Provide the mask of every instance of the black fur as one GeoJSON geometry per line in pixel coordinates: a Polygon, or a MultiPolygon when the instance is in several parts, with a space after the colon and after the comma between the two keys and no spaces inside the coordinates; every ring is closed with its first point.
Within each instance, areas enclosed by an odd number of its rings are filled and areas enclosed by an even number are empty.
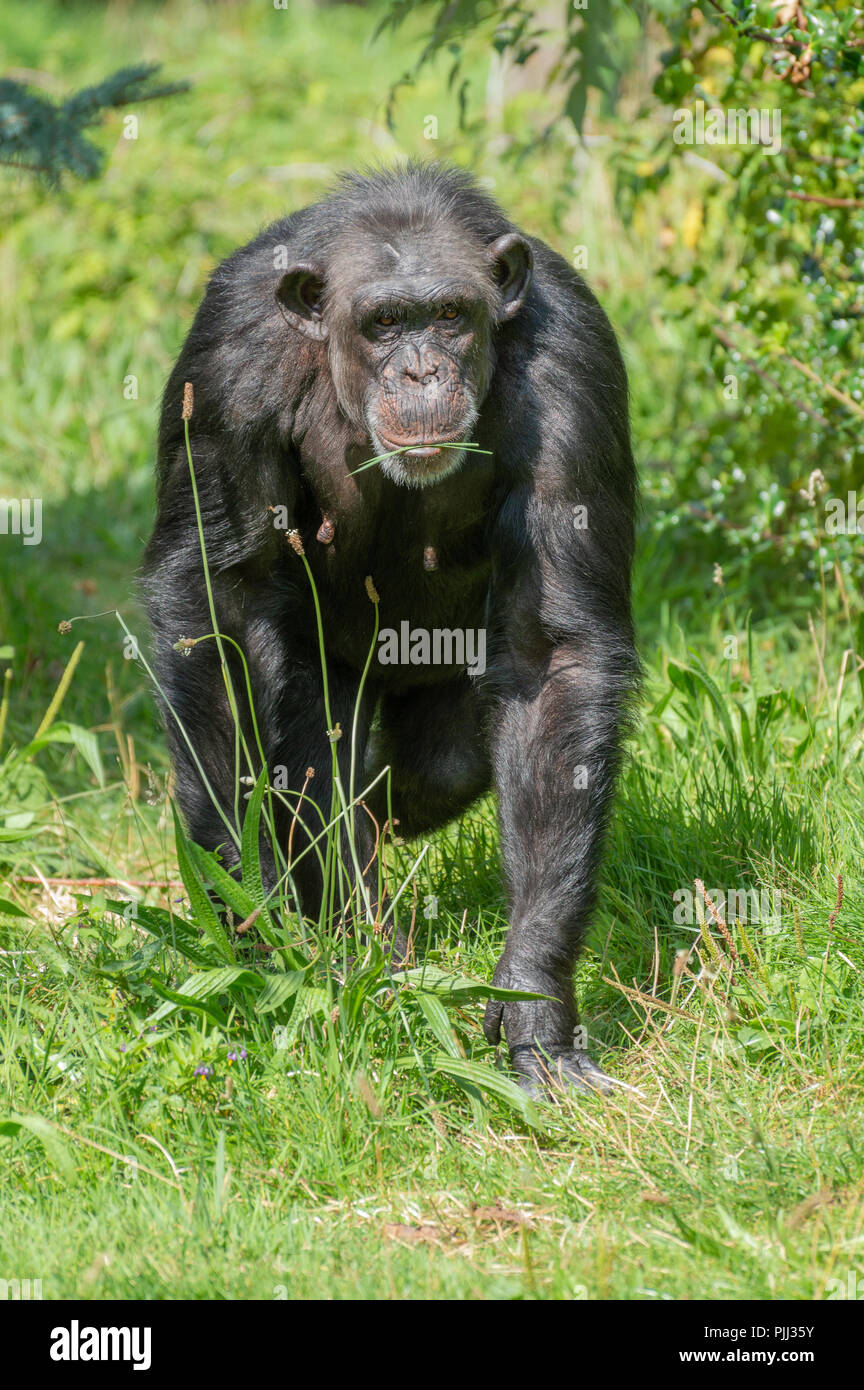
{"type": "MultiPolygon", "coordinates": [[[[635,494],[624,367],[607,317],[579,276],[543,242],[525,237],[463,172],[413,163],[398,170],[346,177],[331,197],[277,222],[217,268],[165,391],[159,442],[158,520],[145,557],[145,581],[158,677],[230,821],[234,804],[234,737],[213,642],[184,657],[172,649],[179,638],[211,630],[180,413],[185,382],[195,387],[191,438],[219,624],[246,651],[268,765],[285,766],[293,789],[313,764],[315,800],[328,810],[330,764],[313,609],[305,572],[267,508],[282,506],[299,532],[321,596],[334,720],[350,731],[358,682],[369,650],[373,613],[363,580],[370,574],[380,595],[381,628],[487,629],[487,671],[479,678],[453,666],[372,665],[358,734],[367,772],[391,764],[394,811],[407,837],[430,830],[458,814],[493,783],[497,790],[512,923],[495,982],[550,994],[551,1002],[489,1004],[486,1033],[495,1040],[502,1020],[514,1066],[529,1091],[552,1069],[576,1086],[604,1086],[602,1075],[574,1042],[573,965],[589,919],[603,831],[618,766],[622,721],[637,672],[629,606],[635,494]],[[378,427],[401,439],[471,438],[488,454],[468,453],[455,472],[433,479],[453,459],[400,456],[390,474],[379,466],[351,473],[375,453],[378,427]],[[348,307],[370,285],[398,306],[398,323],[360,331],[348,307]],[[466,311],[425,323],[428,304],[464,291],[466,311]],[[324,516],[333,528],[330,543],[316,539],[324,516]],[[381,727],[369,736],[376,707],[381,727]]],[[[179,801],[193,838],[208,848],[226,844],[226,831],[170,713],[167,717],[179,801]]],[[[314,916],[321,885],[309,854],[298,877],[305,910],[314,916]]],[[[374,850],[372,825],[360,815],[357,827],[374,850]]],[[[370,808],[382,820],[381,797],[370,808]]]]}

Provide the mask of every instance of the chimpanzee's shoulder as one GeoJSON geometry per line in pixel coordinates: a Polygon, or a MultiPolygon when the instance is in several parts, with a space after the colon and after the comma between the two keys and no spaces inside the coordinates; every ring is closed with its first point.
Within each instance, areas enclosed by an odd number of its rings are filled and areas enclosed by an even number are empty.
{"type": "Polygon", "coordinates": [[[616,337],[607,315],[587,283],[562,256],[538,238],[528,237],[534,257],[532,284],[523,307],[513,320],[499,329],[499,368],[514,386],[521,380],[522,393],[536,391],[542,382],[541,399],[565,395],[574,405],[578,404],[572,392],[573,381],[579,381],[581,395],[614,393],[626,398],[626,373],[616,337]]]}
{"type": "Polygon", "coordinates": [[[533,278],[534,300],[541,300],[544,313],[551,323],[557,325],[568,324],[576,330],[597,334],[606,339],[612,348],[615,344],[614,334],[606,314],[586,280],[573,268],[565,258],[540,239],[528,237],[534,256],[534,274],[533,278]]]}

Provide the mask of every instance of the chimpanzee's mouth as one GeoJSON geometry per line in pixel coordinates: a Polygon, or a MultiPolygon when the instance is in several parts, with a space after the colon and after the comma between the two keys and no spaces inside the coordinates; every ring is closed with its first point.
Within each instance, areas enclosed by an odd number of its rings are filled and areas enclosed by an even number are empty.
{"type": "Polygon", "coordinates": [[[382,442],[387,446],[404,457],[415,459],[427,459],[438,458],[449,449],[457,448],[465,442],[460,434],[437,440],[420,440],[416,444],[406,441],[401,443],[382,437],[382,442]]]}
{"type": "Polygon", "coordinates": [[[459,428],[453,428],[446,434],[419,435],[392,438],[384,434],[370,423],[369,435],[376,457],[370,462],[377,464],[385,477],[400,486],[421,488],[433,485],[457,472],[473,447],[469,442],[476,415],[472,414],[463,419],[459,428]]]}

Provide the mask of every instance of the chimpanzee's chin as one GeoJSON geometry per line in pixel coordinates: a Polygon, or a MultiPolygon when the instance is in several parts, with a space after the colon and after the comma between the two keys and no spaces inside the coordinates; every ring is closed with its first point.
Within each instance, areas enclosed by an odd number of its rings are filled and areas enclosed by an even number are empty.
{"type": "Polygon", "coordinates": [[[451,447],[439,449],[430,456],[419,455],[415,456],[409,453],[393,454],[381,462],[381,470],[389,480],[401,486],[421,488],[433,485],[454,474],[461,466],[465,458],[465,450],[451,447]]]}
{"type": "Polygon", "coordinates": [[[430,486],[457,472],[464,461],[466,450],[457,446],[461,442],[459,436],[442,444],[421,440],[411,447],[389,441],[370,426],[370,434],[373,456],[381,459],[379,466],[383,474],[391,481],[401,486],[419,488],[430,486]]]}

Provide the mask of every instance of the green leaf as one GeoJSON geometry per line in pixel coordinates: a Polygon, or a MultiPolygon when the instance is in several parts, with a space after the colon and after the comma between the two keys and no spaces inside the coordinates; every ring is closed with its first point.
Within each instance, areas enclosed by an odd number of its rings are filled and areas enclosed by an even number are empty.
{"type": "Polygon", "coordinates": [[[271,934],[275,934],[275,928],[267,906],[267,899],[262,880],[260,860],[259,831],[262,802],[266,787],[267,771],[265,767],[261,772],[253,790],[249,797],[243,823],[241,842],[241,865],[243,886],[252,896],[255,906],[261,909],[260,925],[269,929],[271,934]]]}
{"type": "Polygon", "coordinates": [[[46,826],[38,826],[32,829],[30,828],[20,828],[6,829],[0,826],[0,842],[5,843],[9,843],[27,839],[45,830],[46,826]]]}
{"type": "Polygon", "coordinates": [[[177,989],[177,993],[185,998],[205,1000],[227,992],[239,985],[247,989],[261,990],[263,982],[261,976],[247,968],[236,966],[227,966],[194,973],[187,978],[177,989]]]}
{"type": "Polygon", "coordinates": [[[330,997],[326,991],[318,987],[302,986],[297,993],[296,1000],[289,1022],[282,1031],[280,1049],[289,1049],[295,1041],[304,1022],[325,1013],[330,1008],[330,997]]]}
{"type": "Polygon", "coordinates": [[[536,1105],[520,1087],[517,1083],[504,1076],[492,1066],[439,1054],[434,1063],[435,1070],[458,1080],[470,1082],[483,1092],[488,1092],[519,1114],[525,1123],[534,1128],[545,1128],[536,1105]]]}
{"type": "Polygon", "coordinates": [[[235,957],[223,924],[212,904],[189,852],[187,840],[175,808],[172,803],[175,831],[175,842],[179,869],[188,895],[194,916],[223,959],[233,964],[235,957]]]}
{"type": "Polygon", "coordinates": [[[444,1002],[464,1003],[470,1000],[494,999],[505,1000],[537,1000],[551,997],[541,993],[501,988],[489,983],[461,975],[455,975],[430,963],[404,971],[393,972],[393,981],[416,984],[423,991],[433,995],[444,1002]]]}
{"type": "Polygon", "coordinates": [[[24,918],[28,918],[30,914],[24,909],[12,901],[4,897],[0,897],[0,914],[4,915],[24,918]]]}
{"type": "Polygon", "coordinates": [[[723,728],[729,753],[735,753],[737,746],[737,740],[726,702],[718,687],[701,663],[683,667],[670,660],[669,665],[670,678],[677,684],[673,670],[686,677],[685,685],[694,696],[700,691],[707,696],[717,715],[723,728]]]}
{"type": "Polygon", "coordinates": [[[69,1148],[63,1141],[55,1127],[41,1116],[13,1114],[0,1122],[0,1134],[11,1138],[19,1134],[21,1130],[32,1133],[42,1145],[48,1158],[68,1177],[74,1173],[74,1164],[69,1148]]]}
{"type": "Polygon", "coordinates": [[[423,1014],[436,1039],[450,1056],[456,1058],[464,1058],[464,1053],[460,1047],[445,1007],[439,999],[430,994],[421,992],[416,995],[417,1006],[423,1014]]]}
{"type": "Polygon", "coordinates": [[[53,743],[64,743],[73,745],[81,755],[94,775],[100,788],[105,786],[105,777],[97,737],[92,732],[79,726],[66,723],[57,723],[22,747],[16,755],[17,759],[24,761],[34,756],[44,747],[53,743]]]}
{"type": "Polygon", "coordinates": [[[140,975],[150,967],[154,958],[163,948],[162,944],[157,938],[145,941],[139,949],[130,957],[126,959],[114,959],[102,960],[94,968],[101,974],[109,976],[129,976],[140,975]]]}
{"type": "Polygon", "coordinates": [[[215,853],[206,851],[192,841],[187,841],[187,848],[203,880],[211,886],[223,902],[242,920],[246,920],[252,913],[256,905],[254,898],[240,882],[226,870],[216,857],[215,853]]]}
{"type": "MultiPolygon", "coordinates": [[[[444,1047],[449,1056],[458,1060],[464,1060],[464,1054],[446,1010],[440,1000],[426,993],[419,993],[416,997],[416,1002],[438,1042],[444,1047]]],[[[474,1123],[481,1127],[485,1125],[487,1117],[485,1104],[479,1089],[474,1083],[464,1077],[453,1074],[452,1078],[468,1098],[474,1123]]]]}
{"type": "MultiPolygon", "coordinates": [[[[137,902],[126,903],[110,900],[105,905],[106,910],[133,922],[159,941],[163,946],[179,952],[193,964],[206,968],[214,966],[217,962],[217,957],[206,949],[207,943],[202,941],[196,927],[177,914],[162,908],[154,907],[137,902]],[[134,909],[130,914],[130,907],[134,909]]],[[[84,899],[85,905],[98,906],[96,898],[84,899]]]]}
{"type": "Polygon", "coordinates": [[[274,1011],[297,993],[302,987],[307,974],[307,970],[297,970],[266,976],[265,982],[255,1006],[255,1012],[260,1015],[274,1011]]]}
{"type": "Polygon", "coordinates": [[[185,995],[168,987],[155,974],[151,973],[146,976],[147,982],[156,994],[165,1001],[146,1020],[148,1025],[156,1022],[173,1013],[179,1008],[187,1008],[207,1016],[223,1028],[228,1025],[228,1015],[215,1004],[208,1000],[200,1001],[189,995],[185,995]]]}

